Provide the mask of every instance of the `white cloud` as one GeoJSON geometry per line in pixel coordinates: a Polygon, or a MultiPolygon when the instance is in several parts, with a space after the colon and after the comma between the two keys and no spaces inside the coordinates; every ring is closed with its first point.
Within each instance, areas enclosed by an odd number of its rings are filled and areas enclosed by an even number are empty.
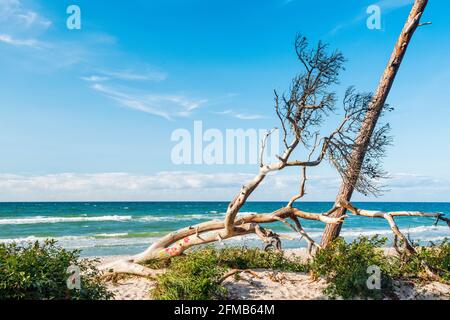
{"type": "Polygon", "coordinates": [[[18,18],[23,20],[25,27],[31,27],[36,25],[36,24],[41,26],[46,29],[47,28],[51,26],[52,22],[43,18],[37,13],[32,11],[29,11],[22,14],[18,14],[17,16],[18,18]]]}
{"type": "Polygon", "coordinates": [[[237,112],[233,110],[229,109],[231,110],[227,110],[220,112],[216,112],[216,114],[223,115],[228,115],[235,118],[242,120],[254,120],[266,118],[264,116],[257,114],[248,114],[237,112]]]}
{"type": "Polygon", "coordinates": [[[3,31],[14,32],[14,35],[19,35],[25,31],[35,33],[49,28],[52,24],[52,22],[37,12],[24,6],[21,0],[0,0],[0,26],[3,31]]]}
{"type": "Polygon", "coordinates": [[[101,73],[112,78],[121,80],[138,81],[161,81],[166,80],[168,76],[167,73],[161,71],[153,70],[147,67],[145,71],[139,73],[133,70],[126,70],[110,71],[104,70],[99,73],[101,73]]]}
{"type": "Polygon", "coordinates": [[[167,95],[151,94],[130,92],[130,89],[116,89],[96,83],[90,87],[99,92],[116,101],[124,107],[159,116],[169,120],[173,119],[175,117],[185,117],[190,115],[192,111],[198,108],[208,101],[205,99],[193,99],[180,95],[167,95]]]}
{"type": "Polygon", "coordinates": [[[182,94],[148,94],[132,88],[132,81],[165,81],[168,77],[167,73],[145,63],[131,59],[127,53],[121,52],[115,48],[116,38],[104,33],[90,32],[81,34],[82,39],[74,40],[41,41],[45,39],[45,29],[51,25],[50,21],[45,19],[38,13],[25,7],[20,0],[0,0],[0,44],[5,44],[16,47],[22,47],[22,52],[28,59],[18,58],[16,51],[10,53],[9,58],[14,61],[15,65],[29,71],[49,70],[78,67],[84,74],[77,76],[83,80],[92,84],[91,88],[118,102],[122,106],[162,117],[168,119],[172,119],[176,117],[186,117],[208,101],[205,99],[194,99],[182,94]],[[128,87],[122,88],[103,85],[105,81],[126,82],[128,87]],[[41,50],[30,53],[24,50],[26,48],[37,48],[41,50]],[[11,32],[5,30],[3,25],[11,25],[11,32]],[[117,57],[122,57],[118,62],[117,57]],[[110,61],[113,56],[114,62],[110,61]],[[18,24],[21,28],[16,28],[18,24]],[[105,46],[109,46],[107,51],[105,46]]]}
{"type": "Polygon", "coordinates": [[[90,75],[92,76],[82,77],[80,78],[83,80],[89,82],[101,82],[109,80],[109,78],[107,77],[100,76],[94,75],[90,75]]]}
{"type": "Polygon", "coordinates": [[[3,27],[8,26],[16,30],[20,31],[24,29],[45,29],[49,28],[52,24],[52,22],[34,11],[26,8],[24,6],[20,0],[0,0],[0,23],[3,27]]]}
{"type": "MultiPolygon", "coordinates": [[[[254,177],[254,173],[209,173],[187,172],[160,172],[155,174],[140,175],[127,173],[95,173],[91,174],[69,173],[37,175],[0,174],[0,201],[117,201],[121,200],[140,201],[170,201],[231,200],[244,184],[254,177]]],[[[397,174],[390,184],[392,190],[378,201],[449,201],[450,181],[412,174],[397,174]]],[[[299,179],[297,172],[287,172],[269,175],[251,197],[250,200],[269,201],[288,201],[298,189],[299,179]]],[[[307,184],[307,195],[303,201],[333,201],[340,185],[340,179],[335,176],[318,176],[310,175],[307,184]]],[[[354,200],[374,200],[355,195],[354,200]]]]}
{"type": "Polygon", "coordinates": [[[15,38],[10,35],[6,34],[0,34],[0,42],[15,46],[23,46],[27,47],[38,48],[42,46],[41,42],[35,39],[19,39],[15,38]]]}

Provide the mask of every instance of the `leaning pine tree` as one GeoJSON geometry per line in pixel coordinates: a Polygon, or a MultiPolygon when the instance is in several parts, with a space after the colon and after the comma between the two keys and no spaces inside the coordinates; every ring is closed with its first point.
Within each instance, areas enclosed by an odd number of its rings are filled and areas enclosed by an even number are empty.
{"type": "MultiPolygon", "coordinates": [[[[306,194],[307,172],[308,168],[316,167],[327,161],[334,165],[343,177],[345,173],[342,164],[356,144],[357,135],[366,116],[371,110],[372,94],[359,93],[352,87],[346,90],[341,108],[337,107],[336,95],[331,88],[338,83],[339,74],[345,61],[343,56],[339,51],[328,52],[326,44],[319,42],[315,47],[310,47],[305,37],[298,35],[295,41],[295,51],[303,70],[292,81],[288,93],[280,95],[274,92],[275,111],[280,123],[284,148],[283,152],[273,163],[265,163],[264,158],[266,142],[273,130],[268,132],[261,145],[261,153],[258,173],[241,188],[229,205],[223,221],[211,221],[187,227],[173,232],[161,238],[143,252],[130,258],[103,265],[102,269],[115,273],[127,273],[145,276],[156,272],[142,265],[147,261],[168,259],[180,255],[188,249],[195,246],[224,241],[231,238],[255,233],[265,244],[266,248],[273,247],[281,251],[280,235],[263,226],[269,223],[280,222],[293,230],[308,243],[308,251],[310,255],[322,248],[320,244],[315,242],[302,227],[302,220],[315,220],[330,225],[340,225],[348,216],[332,217],[330,213],[341,207],[363,216],[385,218],[396,235],[401,233],[392,217],[411,215],[431,217],[450,223],[442,214],[417,212],[380,213],[355,209],[349,201],[338,203],[328,212],[322,213],[304,212],[297,203],[306,194]],[[264,179],[270,179],[267,174],[288,169],[293,167],[300,170],[299,191],[280,209],[272,213],[237,216],[241,209],[252,194],[260,185],[264,179]],[[325,118],[343,114],[335,130],[324,135],[320,130],[325,118]]],[[[385,154],[385,148],[390,141],[388,124],[376,127],[367,147],[366,158],[367,163],[375,163],[385,154]]],[[[377,190],[378,171],[362,170],[360,174],[367,190],[377,190]]],[[[383,105],[383,111],[389,110],[389,106],[383,105]]]]}
{"type": "MultiPolygon", "coordinates": [[[[424,215],[420,213],[406,212],[389,213],[385,212],[373,212],[357,209],[349,203],[353,193],[356,190],[364,194],[377,194],[379,190],[373,187],[372,180],[382,176],[382,171],[377,160],[383,153],[380,148],[374,148],[373,144],[379,141],[379,135],[384,135],[389,127],[383,127],[377,131],[377,124],[385,109],[386,101],[411,39],[416,29],[422,25],[420,21],[429,0],[415,0],[409,16],[393,50],[392,54],[375,93],[369,102],[369,106],[360,124],[354,128],[358,131],[356,139],[351,138],[355,143],[349,144],[335,153],[332,159],[342,176],[342,184],[336,199],[336,205],[330,212],[330,216],[341,217],[349,211],[357,215],[386,219],[394,231],[396,239],[400,238],[409,253],[416,253],[410,242],[398,229],[392,219],[397,216],[424,215]]],[[[322,246],[326,246],[339,236],[342,224],[329,224],[325,229],[322,240],[322,246]]]]}

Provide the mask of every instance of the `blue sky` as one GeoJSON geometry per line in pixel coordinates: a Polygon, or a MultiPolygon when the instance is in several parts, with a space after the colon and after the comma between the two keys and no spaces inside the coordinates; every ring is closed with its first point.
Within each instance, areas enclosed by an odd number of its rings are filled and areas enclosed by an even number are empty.
{"type": "MultiPolygon", "coordinates": [[[[0,0],[0,160],[0,201],[40,200],[229,200],[245,181],[257,172],[257,167],[249,165],[178,165],[171,163],[172,132],[178,128],[192,129],[194,120],[202,120],[205,128],[244,128],[269,129],[279,125],[273,107],[273,89],[287,90],[291,77],[301,70],[293,51],[293,38],[300,31],[313,42],[321,39],[342,51],[348,60],[337,91],[341,95],[347,86],[354,85],[361,91],[373,91],[376,86],[412,4],[409,0],[355,1],[255,0],[166,0],[96,1],[78,0],[66,1],[0,0]],[[373,4],[381,6],[382,30],[368,30],[366,8],[373,4]],[[73,3],[81,8],[82,30],[68,30],[66,8],[73,3]]],[[[387,101],[396,109],[385,118],[393,127],[394,146],[390,148],[383,165],[392,177],[384,183],[392,190],[377,201],[448,201],[450,192],[449,148],[448,143],[450,111],[447,97],[450,81],[450,44],[448,37],[450,21],[446,15],[450,8],[448,1],[430,1],[423,19],[434,24],[418,29],[387,101]]],[[[269,178],[255,194],[253,200],[287,200],[296,190],[297,171],[290,170],[269,178]]],[[[333,169],[325,164],[309,172],[311,177],[307,200],[333,200],[340,182],[333,169]]]]}

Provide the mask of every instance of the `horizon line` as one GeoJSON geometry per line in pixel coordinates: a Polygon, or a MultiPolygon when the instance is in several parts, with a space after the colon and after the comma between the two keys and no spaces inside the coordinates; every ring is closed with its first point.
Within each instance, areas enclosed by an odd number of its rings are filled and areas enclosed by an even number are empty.
{"type": "MultiPolygon", "coordinates": [[[[232,200],[85,200],[49,200],[35,201],[27,200],[25,201],[0,201],[0,204],[6,204],[29,203],[228,203],[232,200]]],[[[450,201],[371,201],[358,200],[350,202],[357,203],[437,203],[450,204],[450,201]]],[[[247,201],[246,203],[284,203],[289,201],[281,200],[255,200],[251,201],[247,201]]],[[[303,201],[300,203],[335,203],[335,201],[329,200],[318,200],[314,201],[303,201]]]]}

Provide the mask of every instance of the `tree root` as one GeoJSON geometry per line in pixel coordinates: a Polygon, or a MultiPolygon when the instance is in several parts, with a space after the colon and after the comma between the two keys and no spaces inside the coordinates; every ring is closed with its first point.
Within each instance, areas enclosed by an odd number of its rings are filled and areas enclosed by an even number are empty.
{"type": "Polygon", "coordinates": [[[252,276],[256,278],[261,279],[261,277],[255,272],[251,270],[247,269],[243,270],[239,269],[233,269],[229,271],[219,280],[219,283],[223,283],[225,280],[232,276],[237,275],[235,274],[246,273],[251,274],[252,276]]]}

